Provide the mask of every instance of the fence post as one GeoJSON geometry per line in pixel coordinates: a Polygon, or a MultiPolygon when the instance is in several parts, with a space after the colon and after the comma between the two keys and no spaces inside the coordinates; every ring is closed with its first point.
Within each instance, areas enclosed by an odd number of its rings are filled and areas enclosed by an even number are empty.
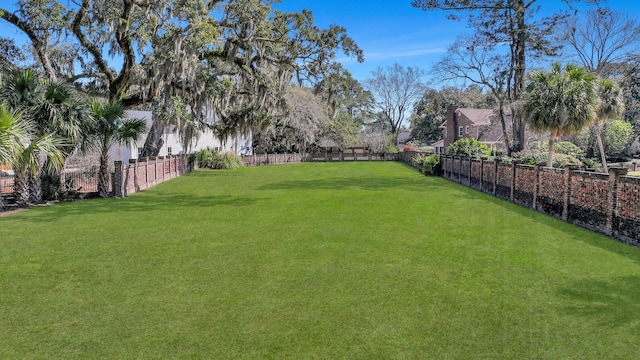
{"type": "Polygon", "coordinates": [[[482,156],[480,159],[480,165],[479,184],[479,190],[484,192],[484,168],[485,160],[489,159],[485,156],[482,156]]]}
{"type": "Polygon", "coordinates": [[[512,163],[512,174],[511,183],[510,196],[510,200],[513,204],[514,200],[515,191],[516,181],[517,167],[517,163],[513,162],[512,163]]]}
{"type": "Polygon", "coordinates": [[[472,187],[472,174],[473,160],[469,155],[468,160],[468,178],[467,176],[468,186],[471,187],[472,187]]]}
{"type": "Polygon", "coordinates": [[[563,180],[563,201],[562,220],[567,222],[568,217],[568,213],[570,197],[571,181],[571,172],[578,169],[578,167],[574,165],[568,165],[564,167],[563,180]]]}
{"type": "Polygon", "coordinates": [[[112,187],[113,189],[113,197],[123,197],[123,161],[114,161],[114,175],[112,187]]]}
{"type": "Polygon", "coordinates": [[[628,169],[620,167],[622,168],[609,168],[609,190],[607,196],[607,213],[606,234],[612,236],[616,236],[618,232],[617,227],[614,227],[614,221],[619,211],[618,202],[618,185],[620,176],[624,176],[628,173],[628,169]]]}
{"type": "Polygon", "coordinates": [[[499,162],[496,160],[494,160],[494,175],[493,184],[492,195],[496,197],[497,189],[498,174],[499,162]]]}
{"type": "Polygon", "coordinates": [[[536,163],[534,166],[534,187],[533,194],[532,209],[534,210],[538,210],[537,207],[537,202],[539,190],[540,172],[541,167],[543,166],[542,163],[536,163]]]}

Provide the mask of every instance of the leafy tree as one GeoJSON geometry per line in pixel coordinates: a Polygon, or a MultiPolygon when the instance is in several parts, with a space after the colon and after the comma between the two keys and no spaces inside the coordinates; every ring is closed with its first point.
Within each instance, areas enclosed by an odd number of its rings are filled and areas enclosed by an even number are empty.
{"type": "Polygon", "coordinates": [[[418,101],[424,92],[425,87],[421,81],[421,78],[425,73],[422,69],[409,67],[405,68],[399,64],[395,64],[385,69],[380,67],[372,72],[372,77],[364,82],[366,86],[373,95],[376,101],[375,108],[379,113],[381,117],[389,126],[391,134],[397,135],[402,126],[407,115],[412,109],[413,104],[418,101]]]}
{"type": "Polygon", "coordinates": [[[622,116],[622,119],[626,120],[632,125],[635,138],[640,140],[640,56],[632,56],[619,66],[619,80],[620,86],[623,90],[623,96],[625,105],[625,110],[622,116]]]}
{"type": "MultiPolygon", "coordinates": [[[[61,78],[91,93],[96,93],[121,102],[127,108],[159,101],[167,108],[178,105],[172,98],[179,96],[193,118],[203,126],[212,126],[211,119],[221,120],[224,137],[232,132],[241,133],[268,125],[269,117],[279,112],[287,86],[294,79],[300,82],[314,82],[323,77],[330,67],[338,50],[363,62],[362,52],[342,27],[333,25],[323,30],[314,25],[311,12],[285,13],[273,9],[271,1],[249,0],[168,0],[148,1],[126,0],[84,0],[68,3],[57,0],[18,0],[16,12],[12,13],[0,8],[0,18],[20,29],[30,38],[36,58],[49,79],[61,78]],[[118,69],[110,68],[117,63],[118,69]]],[[[145,154],[153,156],[152,149],[157,149],[161,131],[163,118],[159,117],[154,124],[160,130],[148,132],[153,138],[146,140],[145,154]]],[[[193,127],[193,120],[187,123],[183,128],[193,127]]]]}
{"type": "Polygon", "coordinates": [[[589,124],[595,119],[599,104],[597,79],[594,74],[587,72],[584,68],[573,65],[568,65],[563,69],[560,64],[554,63],[548,72],[534,72],[530,77],[530,81],[523,102],[523,111],[527,122],[534,130],[549,131],[550,135],[547,165],[549,167],[553,166],[554,144],[559,135],[566,135],[577,132],[589,124]]]}
{"type": "Polygon", "coordinates": [[[25,56],[21,50],[21,49],[16,46],[14,39],[0,37],[0,73],[5,74],[9,73],[15,70],[17,63],[25,60],[25,56]]]}
{"type": "Polygon", "coordinates": [[[627,121],[619,119],[617,119],[606,122],[603,128],[603,137],[605,153],[611,155],[624,153],[632,138],[633,130],[632,125],[627,121]]]}
{"type": "Polygon", "coordinates": [[[359,132],[366,121],[371,117],[374,100],[371,93],[365,90],[360,83],[351,76],[351,74],[340,65],[336,64],[331,69],[328,75],[324,77],[321,81],[314,86],[314,93],[321,97],[328,109],[328,122],[321,135],[334,141],[342,148],[362,143],[362,141],[359,136],[359,132]]]}
{"type": "Polygon", "coordinates": [[[110,182],[108,159],[109,161],[109,151],[114,144],[120,143],[135,142],[146,132],[146,122],[142,119],[124,119],[124,108],[121,102],[115,101],[104,101],[94,100],[91,106],[91,110],[96,121],[95,120],[90,144],[99,151],[100,157],[100,162],[98,188],[99,196],[104,197],[109,197],[109,180],[110,182]]]}
{"type": "MultiPolygon", "coordinates": [[[[412,6],[427,11],[442,10],[447,12],[450,19],[468,18],[468,27],[474,30],[473,36],[460,39],[450,50],[448,57],[439,66],[439,71],[488,87],[497,98],[504,136],[504,141],[509,153],[523,150],[525,143],[525,130],[517,103],[523,96],[528,59],[556,54],[559,47],[551,42],[550,36],[555,28],[569,16],[566,12],[560,12],[547,17],[535,16],[540,9],[542,1],[538,0],[527,1],[523,0],[481,0],[477,1],[459,0],[412,0],[412,6]],[[507,128],[504,124],[506,114],[511,114],[512,124],[512,134],[507,133],[507,128]]],[[[584,0],[589,3],[599,3],[595,0],[584,0]]]]}

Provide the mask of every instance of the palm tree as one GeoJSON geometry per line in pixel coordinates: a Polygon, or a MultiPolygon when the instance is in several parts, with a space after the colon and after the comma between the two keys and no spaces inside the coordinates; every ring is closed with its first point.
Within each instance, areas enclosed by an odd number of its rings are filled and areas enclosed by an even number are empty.
{"type": "MultiPolygon", "coordinates": [[[[28,143],[28,124],[22,120],[22,114],[16,111],[11,110],[4,104],[0,104],[0,164],[14,164],[19,153],[22,153],[23,144],[28,143]]],[[[2,196],[0,196],[0,210],[4,207],[2,196]]]]}
{"type": "Polygon", "coordinates": [[[49,160],[47,170],[62,167],[63,157],[60,148],[64,143],[52,134],[34,138],[32,130],[33,126],[19,111],[10,108],[5,104],[0,104],[0,163],[10,163],[14,171],[14,191],[16,195],[16,200],[19,206],[26,206],[30,201],[29,182],[30,174],[36,172],[40,166],[40,154],[44,154],[49,160]]]}
{"type": "Polygon", "coordinates": [[[525,116],[525,121],[535,130],[550,132],[549,151],[547,166],[553,166],[554,144],[558,136],[574,133],[591,123],[596,117],[596,113],[599,103],[597,91],[598,90],[596,76],[590,73],[583,68],[573,65],[566,65],[564,69],[557,63],[553,63],[550,71],[534,73],[530,78],[530,82],[523,99],[523,112],[525,116]]]}
{"type": "MultiPolygon", "coordinates": [[[[16,201],[19,206],[25,206],[35,201],[31,191],[34,187],[32,184],[35,179],[39,179],[39,173],[42,169],[41,158],[43,154],[47,159],[44,170],[48,172],[53,172],[62,168],[65,157],[61,150],[66,144],[64,140],[52,134],[31,138],[29,144],[21,149],[17,155],[13,166],[14,172],[14,192],[16,197],[16,201]]],[[[35,202],[40,202],[36,197],[35,202]]]]}
{"type": "Polygon", "coordinates": [[[602,166],[603,173],[608,173],[607,161],[601,134],[599,120],[605,121],[613,119],[620,116],[624,110],[624,100],[622,92],[619,86],[611,80],[605,79],[600,79],[598,89],[598,94],[600,98],[600,103],[597,112],[597,116],[594,122],[595,131],[601,156],[602,166]]]}
{"type": "MultiPolygon", "coordinates": [[[[36,138],[47,139],[48,144],[57,144],[65,160],[81,142],[86,135],[91,119],[82,99],[66,84],[53,82],[41,82],[31,69],[15,71],[3,84],[0,96],[13,108],[18,109],[22,112],[24,117],[29,119],[33,126],[33,134],[36,138]]],[[[30,193],[31,201],[37,203],[42,202],[42,167],[59,170],[57,166],[50,166],[48,157],[44,156],[44,162],[37,161],[41,166],[35,166],[29,174],[29,186],[25,189],[30,193]]],[[[34,154],[36,158],[40,154],[34,154]]]]}
{"type": "Polygon", "coordinates": [[[146,128],[146,122],[142,119],[124,119],[124,108],[119,101],[114,101],[104,102],[96,100],[91,105],[92,113],[95,121],[92,133],[91,142],[95,148],[97,148],[100,154],[100,163],[98,189],[100,197],[109,197],[109,170],[108,166],[109,152],[113,145],[119,143],[127,143],[135,141],[145,134],[146,128]]]}

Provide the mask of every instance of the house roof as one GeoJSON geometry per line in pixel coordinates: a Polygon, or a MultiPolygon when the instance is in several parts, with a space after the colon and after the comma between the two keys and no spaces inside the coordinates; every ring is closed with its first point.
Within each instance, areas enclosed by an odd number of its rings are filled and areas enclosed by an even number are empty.
{"type": "Polygon", "coordinates": [[[399,143],[403,143],[407,141],[411,138],[411,133],[409,132],[399,132],[398,135],[398,141],[399,143]]]}
{"type": "MultiPolygon", "coordinates": [[[[492,117],[492,123],[488,126],[481,129],[480,131],[478,140],[487,143],[502,143],[504,135],[501,123],[497,114],[492,117]]],[[[505,124],[507,133],[511,133],[512,129],[512,123],[511,114],[506,113],[505,116],[505,124]]]]}
{"type": "Polygon", "coordinates": [[[435,147],[443,147],[444,145],[444,139],[439,141],[438,141],[430,145],[430,146],[435,147]]]}
{"type": "Polygon", "coordinates": [[[491,119],[494,114],[493,109],[486,109],[464,108],[457,108],[456,111],[459,117],[461,115],[465,117],[476,125],[484,126],[491,125],[491,119]]]}
{"type": "Polygon", "coordinates": [[[323,137],[317,141],[318,146],[324,148],[336,148],[340,147],[338,143],[331,139],[327,137],[323,137]]]}

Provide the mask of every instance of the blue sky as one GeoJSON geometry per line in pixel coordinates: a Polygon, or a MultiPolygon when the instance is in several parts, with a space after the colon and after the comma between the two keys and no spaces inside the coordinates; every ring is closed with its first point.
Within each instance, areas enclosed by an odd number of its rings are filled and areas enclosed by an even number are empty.
{"type": "MultiPolygon", "coordinates": [[[[441,59],[448,48],[458,36],[468,31],[465,27],[467,22],[457,22],[446,19],[444,12],[425,12],[411,6],[411,0],[367,0],[366,2],[350,0],[283,0],[274,7],[286,11],[299,11],[303,9],[311,10],[317,25],[322,28],[335,24],[345,27],[349,36],[353,38],[364,52],[366,62],[360,63],[339,53],[337,60],[358,80],[362,81],[370,77],[372,71],[379,67],[385,67],[398,63],[403,66],[418,67],[428,71],[432,65],[441,59]]],[[[640,19],[640,0],[608,0],[604,5],[613,9],[623,11],[636,19],[640,19]]],[[[0,21],[0,33],[8,37],[24,38],[20,32],[4,21],[0,21]]],[[[538,0],[543,12],[552,13],[563,3],[559,0],[538,0]]],[[[9,0],[0,0],[1,4],[11,10],[15,6],[3,4],[9,0]]]]}
{"type": "MultiPolygon", "coordinates": [[[[371,77],[371,72],[378,67],[385,67],[398,63],[403,66],[414,66],[429,71],[432,65],[440,60],[448,48],[458,36],[468,31],[465,27],[467,23],[447,20],[444,12],[425,12],[411,6],[411,0],[369,0],[365,2],[345,0],[283,0],[276,7],[282,10],[290,11],[311,10],[317,25],[324,28],[333,23],[345,27],[349,36],[353,38],[364,52],[365,64],[338,55],[338,59],[346,69],[350,71],[355,79],[361,81],[371,77]]],[[[603,6],[622,11],[635,18],[640,18],[640,2],[636,0],[609,0],[603,6]]],[[[558,0],[539,0],[538,3],[542,5],[541,12],[553,12],[563,3],[558,0]]]]}

